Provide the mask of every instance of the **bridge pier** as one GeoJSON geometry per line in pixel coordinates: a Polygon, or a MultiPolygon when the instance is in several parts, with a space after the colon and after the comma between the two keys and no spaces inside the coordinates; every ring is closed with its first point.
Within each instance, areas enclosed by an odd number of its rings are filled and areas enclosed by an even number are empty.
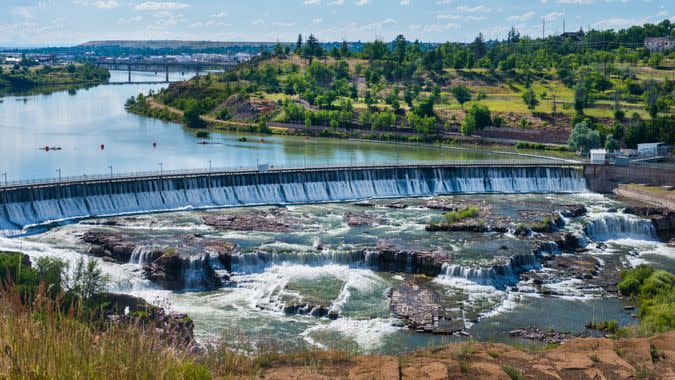
{"type": "Polygon", "coordinates": [[[165,80],[168,84],[169,80],[169,69],[168,64],[166,67],[165,65],[166,76],[165,80]]]}
{"type": "Polygon", "coordinates": [[[129,64],[128,69],[128,82],[131,83],[132,81],[131,67],[129,64]]]}

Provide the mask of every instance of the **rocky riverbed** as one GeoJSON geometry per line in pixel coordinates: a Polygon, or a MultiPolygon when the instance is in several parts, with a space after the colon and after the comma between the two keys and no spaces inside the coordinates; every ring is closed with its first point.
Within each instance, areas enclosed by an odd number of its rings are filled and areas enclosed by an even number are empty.
{"type": "Polygon", "coordinates": [[[630,313],[615,296],[620,270],[636,260],[666,257],[668,247],[649,234],[648,219],[625,213],[621,204],[610,199],[563,195],[483,195],[396,200],[371,200],[354,203],[246,208],[182,212],[100,219],[60,227],[38,236],[15,241],[48,246],[39,250],[71,250],[97,257],[115,278],[113,289],[149,300],[161,298],[195,319],[195,333],[199,339],[216,336],[221,329],[249,329],[273,336],[301,337],[292,344],[327,345],[329,341],[370,350],[391,350],[397,347],[416,347],[442,339],[460,339],[467,334],[477,339],[512,339],[507,332],[534,325],[575,333],[594,317],[594,310],[606,310],[603,318],[631,322],[630,313]],[[479,215],[460,221],[461,228],[428,228],[446,223],[443,213],[477,207],[479,215]],[[626,233],[632,237],[630,243],[612,240],[612,236],[626,233]],[[565,312],[540,314],[540,310],[552,310],[565,307],[565,312]]]}

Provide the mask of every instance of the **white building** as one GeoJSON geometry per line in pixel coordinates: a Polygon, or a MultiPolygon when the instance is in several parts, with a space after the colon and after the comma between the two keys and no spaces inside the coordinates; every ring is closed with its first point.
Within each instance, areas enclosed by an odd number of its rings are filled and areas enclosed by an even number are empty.
{"type": "Polygon", "coordinates": [[[644,45],[647,49],[653,52],[658,51],[663,51],[668,50],[674,47],[674,43],[670,38],[666,37],[649,37],[645,38],[644,45]]]}
{"type": "Polygon", "coordinates": [[[606,155],[607,153],[605,149],[593,149],[591,150],[590,151],[590,160],[591,164],[601,164],[599,165],[605,164],[606,160],[606,155]]]}

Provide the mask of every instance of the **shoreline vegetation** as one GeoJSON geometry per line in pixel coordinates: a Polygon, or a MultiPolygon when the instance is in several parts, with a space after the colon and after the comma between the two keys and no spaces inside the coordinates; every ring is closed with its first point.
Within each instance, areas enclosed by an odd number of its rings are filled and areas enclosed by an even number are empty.
{"type": "Polygon", "coordinates": [[[208,379],[237,377],[250,378],[287,378],[291,376],[328,376],[334,378],[372,377],[419,378],[436,374],[441,378],[460,376],[471,378],[495,377],[517,379],[527,376],[569,376],[591,372],[607,378],[666,378],[672,374],[675,364],[674,304],[675,278],[671,273],[642,266],[623,273],[618,288],[621,294],[638,302],[640,325],[619,328],[615,321],[605,321],[589,327],[601,330],[605,338],[573,338],[561,344],[512,345],[484,342],[464,342],[432,347],[397,356],[363,355],[334,348],[285,352],[273,344],[258,345],[240,342],[235,346],[225,344],[226,340],[197,346],[192,339],[192,322],[186,314],[170,318],[156,307],[130,297],[103,293],[107,280],[93,260],[79,262],[72,268],[59,259],[39,258],[34,266],[22,253],[0,252],[1,285],[0,293],[0,339],[3,349],[0,355],[0,375],[12,378],[173,378],[208,379]],[[120,312],[120,306],[140,301],[145,309],[132,308],[129,313],[120,312]]]}
{"type": "Polygon", "coordinates": [[[57,89],[72,90],[81,87],[107,83],[110,77],[109,71],[104,68],[100,68],[90,64],[70,64],[62,66],[47,66],[41,65],[29,59],[24,58],[20,63],[12,66],[0,66],[0,91],[5,92],[25,91],[34,89],[43,86],[57,89]]]}
{"type": "MultiPolygon", "coordinates": [[[[588,153],[590,149],[605,147],[610,150],[635,147],[638,143],[652,141],[675,142],[675,121],[672,77],[675,72],[674,52],[658,53],[641,48],[626,48],[620,44],[631,37],[623,32],[605,31],[601,38],[617,42],[592,48],[575,40],[556,37],[535,40],[523,37],[514,28],[508,40],[488,43],[479,35],[471,44],[446,43],[435,46],[423,46],[399,36],[392,42],[375,41],[365,43],[361,51],[351,51],[348,42],[326,51],[314,36],[299,37],[295,46],[277,44],[271,52],[263,49],[260,56],[225,73],[209,74],[171,85],[167,88],[128,99],[126,107],[131,113],[181,123],[193,131],[216,129],[268,134],[272,133],[428,143],[433,142],[512,146],[518,149],[588,153]]],[[[667,34],[673,29],[669,22],[653,26],[667,34]]],[[[631,32],[652,33],[647,26],[632,26],[631,32]]],[[[593,30],[582,38],[598,39],[593,30]]]]}

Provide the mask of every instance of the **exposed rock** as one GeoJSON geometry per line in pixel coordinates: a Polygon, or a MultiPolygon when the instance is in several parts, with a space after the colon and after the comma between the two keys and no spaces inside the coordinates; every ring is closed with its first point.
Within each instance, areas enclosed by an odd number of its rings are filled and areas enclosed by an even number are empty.
{"type": "Polygon", "coordinates": [[[150,329],[154,332],[158,332],[162,338],[167,340],[172,343],[183,347],[187,347],[193,344],[194,338],[193,330],[194,326],[193,321],[185,314],[177,314],[167,313],[163,308],[152,305],[140,298],[125,294],[110,293],[106,293],[101,296],[104,302],[100,304],[104,305],[103,309],[96,309],[102,315],[105,321],[110,324],[126,324],[150,329]]]}
{"type": "Polygon", "coordinates": [[[314,305],[307,303],[292,303],[284,306],[284,312],[287,314],[294,314],[307,315],[319,318],[325,317],[327,316],[332,319],[337,319],[337,314],[333,313],[329,313],[329,308],[323,305],[314,305]]]}
{"type": "Polygon", "coordinates": [[[544,343],[563,343],[574,338],[590,336],[588,332],[570,333],[572,332],[560,332],[555,330],[549,329],[544,330],[533,326],[517,329],[510,331],[509,336],[523,339],[532,340],[544,343]]]}
{"type": "Polygon", "coordinates": [[[355,206],[364,207],[375,207],[376,205],[375,203],[369,200],[364,201],[357,202],[351,203],[355,206]]]}
{"type": "Polygon", "coordinates": [[[447,252],[410,251],[398,246],[393,239],[379,238],[376,244],[375,256],[369,259],[370,263],[376,265],[381,270],[385,270],[402,272],[409,271],[413,273],[423,273],[431,276],[435,276],[439,274],[444,263],[451,261],[451,255],[447,252]]]}
{"type": "Polygon", "coordinates": [[[558,246],[561,251],[566,252],[575,252],[579,248],[581,248],[582,244],[581,238],[577,235],[570,232],[561,233],[553,236],[553,240],[558,246]]]}
{"type": "Polygon", "coordinates": [[[147,278],[166,289],[173,290],[183,290],[189,287],[197,286],[208,290],[218,288],[221,284],[221,280],[216,274],[209,262],[208,256],[199,258],[183,257],[174,250],[166,250],[162,256],[148,265],[144,265],[144,271],[147,278]],[[186,280],[186,272],[190,271],[190,276],[198,278],[199,284],[189,283],[186,280]]]}
{"type": "Polygon", "coordinates": [[[430,209],[435,209],[445,211],[454,211],[459,210],[460,206],[450,201],[438,198],[432,198],[426,202],[425,206],[430,209]]]}
{"type": "Polygon", "coordinates": [[[456,379],[507,380],[515,378],[531,379],[633,379],[645,375],[654,380],[675,379],[675,331],[654,336],[655,337],[618,340],[599,338],[576,338],[568,340],[556,348],[530,351],[499,343],[473,342],[452,343],[445,346],[437,346],[401,356],[356,356],[349,360],[317,365],[312,362],[301,366],[294,362],[277,362],[263,369],[260,375],[266,379],[430,379],[456,379]],[[657,354],[656,359],[652,356],[652,352],[657,354]]]}
{"type": "Polygon", "coordinates": [[[347,212],[343,216],[343,222],[351,227],[357,226],[374,225],[378,223],[375,217],[366,214],[360,213],[347,212]]]}
{"type": "Polygon", "coordinates": [[[128,263],[136,246],[133,242],[129,241],[127,236],[116,232],[104,230],[92,230],[84,233],[81,240],[86,243],[92,244],[88,252],[88,254],[106,259],[119,263],[128,263]]]}
{"type": "Polygon", "coordinates": [[[388,204],[387,203],[386,207],[396,209],[404,209],[408,207],[408,205],[402,202],[396,202],[388,204]]]}
{"type": "Polygon", "coordinates": [[[204,224],[222,230],[247,231],[274,232],[289,232],[291,225],[275,215],[258,212],[249,212],[251,213],[228,214],[210,215],[202,217],[204,224]]]}
{"type": "Polygon", "coordinates": [[[649,207],[628,207],[623,212],[647,218],[653,222],[657,235],[664,241],[668,241],[675,238],[675,212],[667,208],[649,207]]]}
{"type": "Polygon", "coordinates": [[[446,309],[440,305],[440,296],[431,289],[422,287],[415,285],[404,285],[390,289],[390,308],[395,316],[402,319],[405,325],[420,332],[425,332],[439,334],[447,334],[459,331],[464,329],[464,323],[461,317],[461,313],[456,313],[453,315],[448,314],[446,309]]]}

